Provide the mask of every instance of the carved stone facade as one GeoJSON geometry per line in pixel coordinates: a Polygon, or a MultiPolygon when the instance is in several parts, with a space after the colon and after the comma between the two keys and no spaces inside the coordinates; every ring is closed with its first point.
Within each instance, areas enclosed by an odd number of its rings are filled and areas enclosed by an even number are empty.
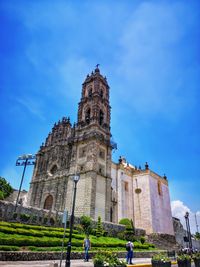
{"type": "Polygon", "coordinates": [[[77,185],[77,193],[75,215],[79,216],[84,214],[90,216],[95,219],[100,215],[103,220],[110,221],[111,191],[111,155],[112,147],[110,139],[110,118],[109,87],[106,78],[101,75],[98,66],[95,71],[87,76],[82,86],[82,93],[78,108],[78,122],[72,126],[69,118],[64,118],[56,124],[54,126],[36,156],[36,163],[29,192],[29,205],[36,207],[61,211],[65,208],[70,211],[73,189],[72,175],[80,173],[80,179],[77,185]]]}
{"type": "Polygon", "coordinates": [[[66,208],[70,213],[72,202],[74,184],[71,177],[79,172],[81,178],[77,184],[77,193],[75,211],[75,216],[87,215],[96,220],[100,214],[103,221],[109,221],[118,223],[121,218],[127,217],[133,220],[135,227],[145,229],[147,233],[161,233],[174,234],[173,230],[168,185],[167,180],[148,169],[148,165],[142,170],[128,164],[121,158],[118,164],[112,163],[111,154],[114,144],[111,140],[110,123],[109,86],[105,77],[101,76],[98,66],[95,71],[87,76],[82,86],[82,90],[81,99],[78,106],[78,114],[77,123],[72,126],[69,118],[64,118],[56,124],[54,126],[36,156],[36,162],[28,196],[28,205],[35,207],[58,211],[62,211],[66,208]]]}

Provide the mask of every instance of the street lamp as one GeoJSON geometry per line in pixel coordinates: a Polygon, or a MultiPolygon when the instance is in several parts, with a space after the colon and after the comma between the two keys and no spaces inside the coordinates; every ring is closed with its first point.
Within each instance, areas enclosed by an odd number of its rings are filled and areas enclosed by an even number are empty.
{"type": "Polygon", "coordinates": [[[186,225],[187,232],[189,244],[189,249],[192,250],[192,243],[191,234],[189,220],[189,212],[186,212],[185,216],[183,217],[185,217],[186,225]]]}
{"type": "Polygon", "coordinates": [[[71,178],[73,178],[74,184],[74,191],[73,202],[72,211],[70,219],[70,228],[69,239],[68,243],[67,248],[66,260],[65,267],[70,267],[70,261],[71,247],[72,231],[73,231],[74,217],[75,202],[76,196],[77,184],[80,178],[80,175],[76,174],[71,178]]]}
{"type": "Polygon", "coordinates": [[[21,192],[21,189],[23,181],[26,168],[27,165],[34,165],[35,163],[35,157],[36,159],[35,155],[30,154],[26,154],[26,155],[19,156],[16,162],[16,166],[24,166],[24,167],[21,180],[19,189],[17,197],[15,206],[14,211],[15,213],[18,204],[20,192],[21,192]]]}

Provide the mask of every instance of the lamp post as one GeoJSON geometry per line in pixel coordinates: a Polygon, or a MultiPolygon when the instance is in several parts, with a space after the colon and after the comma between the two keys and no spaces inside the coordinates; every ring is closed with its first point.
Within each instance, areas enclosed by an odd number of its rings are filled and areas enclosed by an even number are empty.
{"type": "Polygon", "coordinates": [[[15,206],[14,211],[15,213],[18,203],[20,194],[23,181],[26,168],[27,165],[34,165],[35,163],[35,155],[29,154],[25,155],[19,156],[16,162],[16,166],[24,166],[23,172],[22,175],[20,184],[18,193],[15,206]]]}
{"type": "Polygon", "coordinates": [[[80,178],[80,175],[76,174],[73,177],[74,185],[74,189],[73,202],[72,211],[70,219],[70,228],[69,239],[68,243],[67,248],[66,260],[65,267],[70,267],[70,261],[71,247],[72,231],[73,231],[74,217],[75,202],[76,196],[77,184],[80,178]]]}
{"type": "Polygon", "coordinates": [[[191,233],[190,229],[189,216],[189,212],[186,212],[185,216],[183,217],[185,217],[186,225],[187,232],[189,245],[189,249],[192,250],[192,244],[191,233]]]}

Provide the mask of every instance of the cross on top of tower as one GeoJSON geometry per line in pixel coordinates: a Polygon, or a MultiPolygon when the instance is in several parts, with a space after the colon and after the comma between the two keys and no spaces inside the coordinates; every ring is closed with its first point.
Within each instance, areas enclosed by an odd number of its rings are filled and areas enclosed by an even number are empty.
{"type": "Polygon", "coordinates": [[[95,69],[95,73],[98,72],[100,72],[99,68],[100,64],[97,64],[95,69]]]}

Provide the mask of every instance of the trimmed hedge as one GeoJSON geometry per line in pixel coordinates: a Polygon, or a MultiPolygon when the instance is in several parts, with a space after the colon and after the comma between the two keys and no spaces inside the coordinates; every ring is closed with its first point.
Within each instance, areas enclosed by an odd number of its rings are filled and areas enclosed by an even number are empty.
{"type": "MultiPolygon", "coordinates": [[[[63,228],[52,227],[46,226],[41,226],[33,225],[18,223],[12,223],[4,222],[0,222],[0,226],[5,226],[17,229],[17,228],[30,229],[34,230],[38,230],[55,231],[64,233],[63,232],[63,228]]],[[[74,234],[78,234],[78,231],[74,229],[73,232],[74,234]]],[[[69,229],[66,229],[66,232],[69,232],[69,229]]]]}
{"type": "MultiPolygon", "coordinates": [[[[45,251],[49,251],[57,251],[57,248],[61,246],[63,235],[63,229],[61,228],[49,227],[28,225],[19,223],[12,223],[0,222],[0,246],[9,249],[8,247],[14,247],[15,251],[19,247],[32,247],[32,249],[36,248],[40,249],[42,246],[45,251]],[[51,250],[51,247],[56,249],[56,250],[53,249],[51,250]]],[[[124,251],[125,247],[126,241],[115,238],[105,237],[97,237],[91,235],[90,238],[92,245],[93,249],[110,249],[118,251],[124,251]]],[[[82,248],[83,240],[85,236],[80,234],[73,233],[72,238],[72,247],[76,250],[81,250],[82,248]]],[[[141,242],[135,241],[134,246],[135,249],[145,249],[147,250],[156,247],[152,244],[146,243],[142,244],[141,242]]],[[[69,229],[66,234],[65,247],[68,243],[69,229]]]]}
{"type": "Polygon", "coordinates": [[[4,246],[0,245],[0,251],[18,251],[21,249],[17,246],[4,246]]]}
{"type": "MultiPolygon", "coordinates": [[[[28,236],[41,237],[45,236],[52,237],[62,238],[63,236],[63,232],[49,231],[41,231],[29,229],[13,228],[9,227],[1,226],[0,232],[1,232],[9,234],[16,234],[28,236]]],[[[85,236],[77,234],[72,234],[72,236],[73,238],[83,240],[85,236]]],[[[69,233],[68,234],[67,232],[66,237],[69,237],[69,233]]]]}

